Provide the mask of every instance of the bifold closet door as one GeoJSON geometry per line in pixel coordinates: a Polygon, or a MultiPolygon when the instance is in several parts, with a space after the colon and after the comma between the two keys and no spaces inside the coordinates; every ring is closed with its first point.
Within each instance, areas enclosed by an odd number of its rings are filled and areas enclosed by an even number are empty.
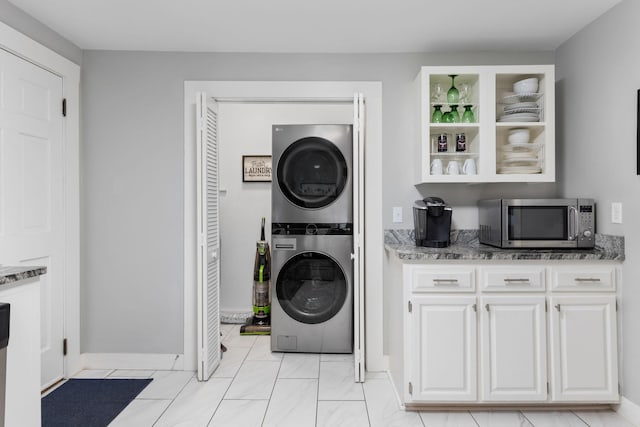
{"type": "Polygon", "coordinates": [[[197,164],[197,286],[197,338],[198,342],[197,359],[198,380],[207,381],[220,363],[220,324],[219,301],[220,268],[219,205],[219,181],[218,160],[219,156],[218,131],[218,112],[217,103],[212,99],[207,99],[206,93],[198,93],[196,102],[197,118],[196,140],[197,164]]]}
{"type": "Polygon", "coordinates": [[[353,101],[354,110],[353,129],[353,220],[353,252],[352,256],[354,263],[353,269],[354,291],[354,346],[355,382],[365,382],[365,338],[364,281],[365,277],[364,262],[364,186],[364,136],[365,113],[364,96],[360,93],[355,93],[353,101]]]}

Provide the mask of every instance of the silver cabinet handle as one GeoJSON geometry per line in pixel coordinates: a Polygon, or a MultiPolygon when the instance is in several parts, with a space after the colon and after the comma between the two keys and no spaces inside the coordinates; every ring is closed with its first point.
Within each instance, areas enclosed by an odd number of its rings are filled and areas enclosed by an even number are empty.
{"type": "Polygon", "coordinates": [[[528,283],[531,281],[527,278],[504,278],[504,282],[507,284],[518,283],[528,283]]]}
{"type": "Polygon", "coordinates": [[[560,304],[556,304],[555,307],[558,312],[562,311],[561,310],[560,304]]]}
{"type": "Polygon", "coordinates": [[[452,284],[456,284],[458,283],[458,279],[433,279],[433,283],[436,285],[443,285],[452,284]]]}
{"type": "Polygon", "coordinates": [[[592,278],[594,277],[588,278],[581,278],[579,277],[574,279],[576,282],[585,283],[596,283],[601,282],[601,279],[599,278],[592,278]]]}

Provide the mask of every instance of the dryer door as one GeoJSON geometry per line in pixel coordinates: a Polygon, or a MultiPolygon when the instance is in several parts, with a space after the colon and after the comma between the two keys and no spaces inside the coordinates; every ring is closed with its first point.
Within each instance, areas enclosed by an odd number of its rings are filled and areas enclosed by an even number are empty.
{"type": "Polygon", "coordinates": [[[323,208],[336,200],[344,190],[348,179],[348,165],[340,150],[331,142],[323,138],[317,137],[308,137],[297,140],[286,149],[279,160],[277,170],[277,182],[282,192],[287,199],[298,207],[313,209],[323,208]]]}
{"type": "Polygon", "coordinates": [[[278,275],[276,283],[276,292],[278,301],[287,315],[300,322],[307,324],[315,324],[325,322],[337,314],[343,306],[348,296],[348,283],[344,273],[339,264],[333,259],[323,254],[315,252],[304,252],[293,257],[284,264],[278,275]]]}

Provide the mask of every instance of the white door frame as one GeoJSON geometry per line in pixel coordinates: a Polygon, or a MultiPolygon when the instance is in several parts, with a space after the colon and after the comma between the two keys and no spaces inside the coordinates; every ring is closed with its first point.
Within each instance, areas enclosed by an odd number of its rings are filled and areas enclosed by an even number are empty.
{"type": "Polygon", "coordinates": [[[63,177],[64,257],[63,278],[64,300],[64,336],[68,339],[67,354],[64,360],[64,376],[69,377],[81,369],[80,352],[80,269],[79,167],[79,110],[80,66],[72,62],[0,21],[0,47],[61,77],[63,86],[63,97],[67,99],[67,114],[63,124],[63,177]]]}
{"type": "Polygon", "coordinates": [[[387,371],[388,362],[383,350],[383,273],[382,269],[384,249],[383,241],[382,201],[382,82],[331,82],[275,81],[271,82],[251,81],[185,81],[184,152],[184,351],[184,370],[196,370],[196,239],[195,228],[196,193],[195,174],[195,93],[204,92],[212,97],[253,101],[261,99],[270,100],[323,102],[337,99],[352,100],[354,92],[364,93],[367,111],[367,122],[365,126],[365,236],[365,293],[366,367],[368,371],[387,371]]]}

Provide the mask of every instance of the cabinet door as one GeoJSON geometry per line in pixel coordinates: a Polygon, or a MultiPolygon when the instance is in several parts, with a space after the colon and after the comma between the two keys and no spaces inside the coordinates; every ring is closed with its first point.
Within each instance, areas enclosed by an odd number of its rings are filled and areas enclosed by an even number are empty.
{"type": "Polygon", "coordinates": [[[411,299],[412,308],[409,314],[409,343],[407,347],[409,360],[408,375],[411,393],[407,398],[411,401],[473,401],[477,399],[476,334],[476,297],[454,297],[434,296],[432,297],[415,297],[411,299]]]}
{"type": "Polygon", "coordinates": [[[551,328],[552,364],[551,389],[553,401],[583,401],[613,402],[618,401],[618,386],[615,296],[561,296],[551,298],[551,328]]]}
{"type": "Polygon", "coordinates": [[[480,298],[482,312],[480,325],[481,333],[481,399],[487,401],[539,401],[547,399],[546,339],[545,300],[544,296],[496,296],[480,298]]]}

